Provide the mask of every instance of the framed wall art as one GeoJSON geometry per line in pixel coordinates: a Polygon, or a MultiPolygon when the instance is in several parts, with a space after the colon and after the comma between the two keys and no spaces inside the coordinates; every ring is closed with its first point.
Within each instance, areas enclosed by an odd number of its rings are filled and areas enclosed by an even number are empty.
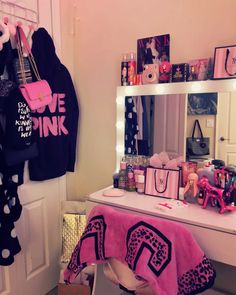
{"type": "Polygon", "coordinates": [[[191,94],[188,94],[188,109],[187,114],[190,115],[216,115],[217,113],[217,93],[195,93],[191,94]]]}
{"type": "Polygon", "coordinates": [[[140,74],[142,73],[145,67],[144,66],[148,64],[159,64],[161,60],[162,61],[170,61],[170,37],[169,33],[164,35],[156,36],[139,39],[137,41],[137,73],[140,74]]]}

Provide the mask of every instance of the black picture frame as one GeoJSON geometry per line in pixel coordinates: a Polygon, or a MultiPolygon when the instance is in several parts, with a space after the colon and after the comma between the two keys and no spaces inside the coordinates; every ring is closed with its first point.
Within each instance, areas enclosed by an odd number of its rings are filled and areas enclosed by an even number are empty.
{"type": "Polygon", "coordinates": [[[214,53],[213,75],[212,79],[216,80],[227,79],[231,79],[236,78],[236,45],[230,45],[228,46],[216,47],[214,53]]]}
{"type": "Polygon", "coordinates": [[[216,115],[217,113],[217,108],[218,94],[216,93],[191,93],[193,94],[188,94],[188,101],[187,114],[190,115],[216,115]]]}

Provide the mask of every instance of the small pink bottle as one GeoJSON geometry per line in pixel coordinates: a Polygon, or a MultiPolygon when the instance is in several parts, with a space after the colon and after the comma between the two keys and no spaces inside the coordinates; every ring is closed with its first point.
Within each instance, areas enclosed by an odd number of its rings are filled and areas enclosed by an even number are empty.
{"type": "Polygon", "coordinates": [[[137,175],[137,181],[136,185],[137,189],[137,193],[142,194],[144,193],[144,188],[145,176],[143,175],[137,175]]]}
{"type": "Polygon", "coordinates": [[[132,53],[130,53],[130,59],[128,63],[128,85],[135,85],[136,83],[136,60],[135,55],[132,51],[132,53]]]}
{"type": "Polygon", "coordinates": [[[135,191],[135,186],[134,173],[132,172],[128,172],[128,177],[126,189],[128,191],[135,191]]]}
{"type": "Polygon", "coordinates": [[[120,162],[119,178],[119,187],[120,189],[124,189],[124,190],[126,189],[127,181],[127,173],[126,169],[127,167],[127,163],[122,161],[123,162],[120,162]]]}

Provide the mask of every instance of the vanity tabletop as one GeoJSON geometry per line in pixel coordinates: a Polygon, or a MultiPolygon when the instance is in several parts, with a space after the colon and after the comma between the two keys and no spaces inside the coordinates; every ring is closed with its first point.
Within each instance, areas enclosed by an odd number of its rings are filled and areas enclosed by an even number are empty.
{"type": "Polygon", "coordinates": [[[165,211],[161,210],[155,207],[160,203],[169,203],[170,199],[155,197],[143,194],[139,194],[135,192],[127,192],[126,190],[124,195],[120,197],[109,197],[103,196],[103,191],[112,187],[108,187],[98,191],[89,195],[88,201],[111,206],[136,212],[164,218],[171,220],[193,225],[215,230],[232,234],[236,235],[236,211],[227,211],[223,214],[218,214],[218,207],[213,208],[208,205],[207,209],[203,209],[200,205],[196,204],[188,204],[188,206],[172,207],[172,209],[164,208],[165,211]]]}

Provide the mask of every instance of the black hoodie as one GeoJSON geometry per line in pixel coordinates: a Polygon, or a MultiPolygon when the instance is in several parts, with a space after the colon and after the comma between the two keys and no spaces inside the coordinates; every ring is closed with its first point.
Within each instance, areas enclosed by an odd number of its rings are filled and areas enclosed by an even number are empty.
{"type": "Polygon", "coordinates": [[[76,95],[71,77],[67,69],[60,61],[56,54],[54,44],[52,38],[44,28],[40,28],[32,35],[32,52],[34,56],[41,78],[47,80],[52,90],[53,96],[53,100],[51,104],[32,113],[33,127],[33,136],[38,144],[39,150],[39,156],[29,162],[29,171],[31,180],[46,180],[64,175],[68,171],[73,172],[75,163],[76,151],[76,143],[78,124],[79,109],[76,95]]]}

